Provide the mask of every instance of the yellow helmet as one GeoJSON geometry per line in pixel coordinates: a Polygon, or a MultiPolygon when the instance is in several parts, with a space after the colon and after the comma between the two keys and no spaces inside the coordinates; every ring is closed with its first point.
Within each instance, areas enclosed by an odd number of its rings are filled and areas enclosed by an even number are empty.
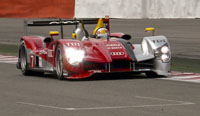
{"type": "Polygon", "coordinates": [[[96,34],[95,34],[97,39],[106,38],[108,38],[108,30],[105,28],[100,28],[96,30],[96,34]]]}
{"type": "Polygon", "coordinates": [[[95,35],[97,30],[100,28],[104,28],[104,23],[102,18],[99,18],[96,28],[94,29],[92,34],[95,35]]]}

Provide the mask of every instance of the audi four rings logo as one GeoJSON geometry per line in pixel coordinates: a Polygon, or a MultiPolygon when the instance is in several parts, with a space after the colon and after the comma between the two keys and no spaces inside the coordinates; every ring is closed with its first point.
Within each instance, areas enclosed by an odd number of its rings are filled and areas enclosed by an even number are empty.
{"type": "Polygon", "coordinates": [[[110,53],[113,57],[114,56],[124,55],[126,53],[122,52],[112,52],[110,53]]]}

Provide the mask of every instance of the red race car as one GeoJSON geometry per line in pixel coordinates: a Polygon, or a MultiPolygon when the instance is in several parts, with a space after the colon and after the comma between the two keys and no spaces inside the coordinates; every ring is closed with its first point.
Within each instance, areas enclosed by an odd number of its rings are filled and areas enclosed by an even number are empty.
{"type": "MultiPolygon", "coordinates": [[[[55,35],[56,36],[60,35],[58,31],[49,31],[50,37],[36,36],[23,36],[20,41],[19,52],[19,59],[17,64],[17,68],[21,70],[24,75],[30,75],[36,72],[42,74],[45,72],[51,72],[56,73],[58,79],[76,79],[85,78],[89,77],[95,73],[104,73],[127,72],[137,72],[145,73],[149,76],[158,76],[156,75],[168,76],[170,71],[171,57],[170,47],[167,38],[164,36],[154,36],[144,37],[141,44],[133,44],[126,40],[131,39],[131,36],[123,33],[110,33],[109,18],[101,19],[83,20],[69,20],[47,21],[34,21],[30,23],[26,23],[27,26],[61,26],[61,39],[55,39],[55,35]],[[76,28],[72,34],[72,38],[70,39],[63,37],[63,25],[75,25],[76,28]],[[87,30],[83,26],[87,24],[97,24],[94,30],[90,36],[87,30]]],[[[154,33],[155,28],[147,28],[146,31],[153,31],[154,33]]]]}

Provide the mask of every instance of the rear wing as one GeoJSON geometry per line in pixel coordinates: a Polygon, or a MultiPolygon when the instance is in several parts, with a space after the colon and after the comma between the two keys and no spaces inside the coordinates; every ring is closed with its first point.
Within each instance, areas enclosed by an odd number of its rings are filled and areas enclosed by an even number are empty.
{"type": "MultiPolygon", "coordinates": [[[[75,25],[77,28],[77,26],[79,23],[86,24],[97,24],[98,20],[99,19],[79,19],[69,20],[65,20],[59,19],[59,20],[43,21],[35,21],[29,22],[26,20],[24,21],[25,31],[25,35],[27,35],[27,27],[31,27],[44,26],[60,26],[61,28],[61,38],[63,38],[63,26],[68,25],[75,25]]],[[[105,25],[105,26],[108,30],[109,32],[110,30],[109,18],[104,18],[103,21],[105,25]]]]}
{"type": "MultiPolygon", "coordinates": [[[[25,24],[28,26],[53,26],[68,25],[76,25],[82,22],[85,24],[97,24],[98,20],[99,19],[86,19],[80,20],[82,19],[76,20],[77,19],[73,20],[60,20],[62,19],[58,20],[46,21],[35,21],[25,24]]],[[[109,23],[109,19],[103,19],[104,23],[107,24],[109,23]]]]}

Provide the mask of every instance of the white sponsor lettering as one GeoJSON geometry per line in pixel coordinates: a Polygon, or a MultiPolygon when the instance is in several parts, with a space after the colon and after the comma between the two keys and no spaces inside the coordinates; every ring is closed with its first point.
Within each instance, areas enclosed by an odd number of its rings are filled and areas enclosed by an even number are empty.
{"type": "Polygon", "coordinates": [[[122,47],[107,47],[107,49],[122,49],[122,47]]]}
{"type": "Polygon", "coordinates": [[[107,47],[112,46],[122,46],[119,44],[108,44],[106,45],[107,47]]]}
{"type": "Polygon", "coordinates": [[[111,52],[110,54],[113,56],[118,56],[125,55],[125,53],[123,52],[111,52]]]}
{"type": "Polygon", "coordinates": [[[55,21],[53,22],[48,23],[50,24],[70,24],[79,23],[79,21],[55,21]]]}
{"type": "Polygon", "coordinates": [[[80,43],[72,42],[74,43],[66,43],[67,46],[80,46],[80,43]]]}
{"type": "Polygon", "coordinates": [[[40,55],[45,54],[46,54],[48,53],[44,50],[40,50],[39,53],[40,55]]]}
{"type": "Polygon", "coordinates": [[[153,43],[165,43],[167,42],[163,39],[164,40],[152,40],[153,43]]]}
{"type": "Polygon", "coordinates": [[[48,57],[53,57],[53,50],[50,50],[49,48],[48,53],[48,57]]]}

